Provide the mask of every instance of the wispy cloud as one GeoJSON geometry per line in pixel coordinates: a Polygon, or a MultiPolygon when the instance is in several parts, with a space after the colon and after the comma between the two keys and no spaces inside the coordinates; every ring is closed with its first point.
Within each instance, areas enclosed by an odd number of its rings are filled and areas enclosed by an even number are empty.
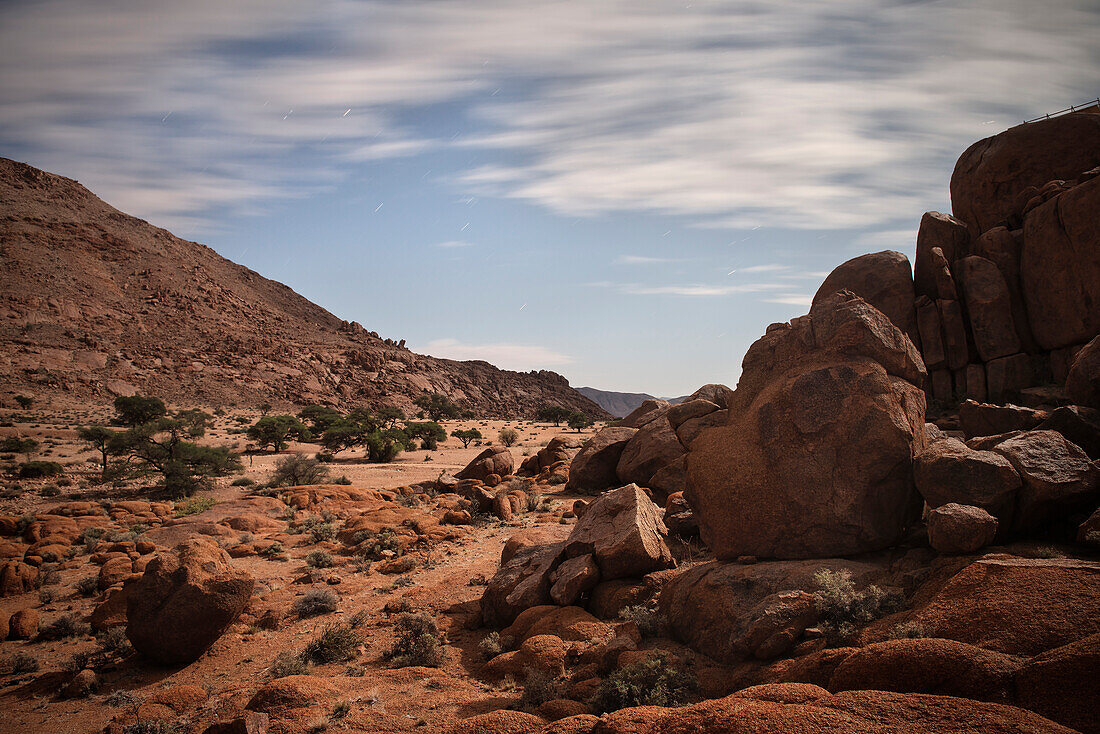
{"type": "Polygon", "coordinates": [[[758,265],[740,268],[738,268],[733,272],[746,273],[751,273],[772,272],[789,270],[791,266],[779,264],[761,264],[763,265],[758,265]]]}
{"type": "Polygon", "coordinates": [[[621,283],[601,282],[588,284],[595,286],[611,288],[625,295],[658,296],[712,297],[751,293],[759,293],[790,288],[789,284],[771,283],[748,283],[732,285],[690,284],[649,285],[633,283],[621,283]]]}
{"type": "Polygon", "coordinates": [[[1094,0],[1050,0],[1040,13],[997,0],[951,0],[936,3],[865,0],[660,4],[613,0],[592,3],[492,0],[427,1],[158,0],[109,6],[72,0],[44,0],[0,5],[0,143],[38,164],[79,178],[122,208],[162,222],[332,185],[350,164],[461,149],[470,154],[448,178],[458,191],[524,199],[561,213],[658,212],[687,217],[702,227],[891,228],[946,199],[944,170],[967,144],[1027,117],[1095,95],[1100,15],[1094,0]],[[462,135],[414,126],[409,115],[445,103],[448,117],[471,122],[462,135]]]}
{"type": "Polygon", "coordinates": [[[418,350],[438,357],[462,361],[483,360],[502,368],[518,371],[562,366],[574,362],[571,357],[543,346],[511,343],[470,344],[451,338],[432,340],[418,350]]]}
{"type": "Polygon", "coordinates": [[[622,255],[615,259],[615,263],[626,264],[656,264],[674,262],[679,261],[674,258],[656,257],[632,255],[622,255]]]}
{"type": "Polygon", "coordinates": [[[437,243],[436,247],[451,249],[472,247],[473,243],[457,240],[450,240],[438,243],[437,243]]]}
{"type": "Polygon", "coordinates": [[[788,293],[762,299],[769,303],[785,304],[809,307],[812,303],[813,296],[808,294],[788,293]]]}

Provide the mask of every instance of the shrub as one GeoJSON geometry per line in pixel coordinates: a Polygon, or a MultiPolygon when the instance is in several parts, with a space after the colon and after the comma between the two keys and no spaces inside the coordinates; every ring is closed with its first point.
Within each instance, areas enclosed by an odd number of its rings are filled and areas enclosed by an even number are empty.
{"type": "Polygon", "coordinates": [[[231,482],[231,486],[236,486],[240,487],[247,486],[251,486],[255,484],[255,480],[248,477],[239,477],[231,482]]]}
{"type": "Polygon", "coordinates": [[[831,644],[839,644],[851,639],[858,627],[899,609],[901,605],[901,599],[873,585],[857,592],[848,569],[837,572],[822,568],[813,576],[818,589],[814,593],[815,606],[819,616],[820,624],[831,644]]]}
{"type": "Polygon", "coordinates": [[[314,550],[307,555],[305,561],[307,565],[313,568],[327,568],[332,567],[334,563],[334,559],[332,555],[326,551],[322,550],[314,550]]]}
{"type": "Polygon", "coordinates": [[[493,631],[484,637],[478,644],[478,650],[486,660],[493,658],[503,652],[503,647],[499,632],[493,631]]]}
{"type": "Polygon", "coordinates": [[[328,468],[316,459],[296,454],[291,454],[278,460],[276,466],[269,483],[272,487],[322,484],[328,475],[328,468]]]}
{"type": "Polygon", "coordinates": [[[683,704],[696,686],[694,678],[688,673],[671,664],[666,653],[659,654],[618,669],[602,682],[593,701],[593,705],[599,712],[608,712],[628,707],[643,706],[675,707],[683,704]]]}
{"type": "Polygon", "coordinates": [[[657,635],[661,628],[662,620],[657,610],[651,608],[645,605],[633,605],[622,608],[618,615],[625,621],[634,622],[643,637],[651,637],[657,635]]]}
{"type": "Polygon", "coordinates": [[[893,627],[889,634],[890,639],[909,639],[924,638],[932,636],[931,632],[921,623],[914,621],[899,623],[893,627]]]}
{"type": "Polygon", "coordinates": [[[309,526],[308,531],[311,537],[314,542],[319,542],[333,540],[336,536],[336,528],[334,524],[330,522],[320,522],[309,526]]]}
{"type": "Polygon", "coordinates": [[[9,671],[13,674],[33,673],[39,670],[39,664],[36,658],[24,652],[16,652],[7,662],[9,671]]]}
{"type": "Polygon", "coordinates": [[[382,560],[385,551],[390,551],[396,556],[401,556],[403,552],[397,535],[388,527],[379,532],[363,531],[355,534],[352,541],[358,548],[358,555],[375,561],[382,560]]]}
{"type": "Polygon", "coordinates": [[[295,610],[300,618],[306,618],[334,612],[338,607],[340,599],[335,592],[327,588],[309,590],[295,602],[295,610]]]}
{"type": "Polygon", "coordinates": [[[176,722],[165,719],[147,719],[126,725],[122,730],[122,734],[176,734],[180,731],[180,727],[176,722]]]}
{"type": "Polygon", "coordinates": [[[76,585],[77,590],[83,597],[90,597],[96,594],[98,590],[98,577],[94,575],[81,578],[76,585]]]}
{"type": "Polygon", "coordinates": [[[56,476],[63,473],[63,469],[62,465],[56,462],[48,461],[30,461],[20,464],[18,471],[19,478],[30,479],[56,476]]]}
{"type": "Polygon", "coordinates": [[[116,708],[123,708],[135,705],[139,699],[130,691],[121,689],[113,692],[104,699],[104,703],[108,706],[116,708]]]}
{"type": "Polygon", "coordinates": [[[498,441],[503,445],[507,447],[513,446],[519,440],[519,434],[515,429],[509,428],[504,428],[499,431],[498,436],[498,441]]]}
{"type": "Polygon", "coordinates": [[[538,510],[542,502],[542,493],[534,487],[532,487],[525,492],[526,502],[526,512],[532,512],[538,510]]]}
{"type": "Polygon", "coordinates": [[[384,655],[394,667],[422,666],[427,667],[439,667],[443,658],[443,648],[440,634],[433,618],[424,612],[417,613],[404,613],[398,616],[395,629],[397,639],[393,647],[384,655]]]}
{"type": "Polygon", "coordinates": [[[269,558],[284,552],[284,546],[278,541],[273,541],[259,553],[269,558]]]}
{"type": "Polygon", "coordinates": [[[525,709],[536,709],[543,704],[549,701],[565,697],[565,688],[562,682],[540,670],[529,668],[526,669],[521,704],[525,709]]]}
{"type": "Polygon", "coordinates": [[[308,665],[305,659],[300,655],[290,653],[285,651],[278,654],[268,669],[269,674],[274,678],[281,678],[293,675],[301,675],[306,673],[308,669],[308,665]]]}
{"type": "Polygon", "coordinates": [[[63,614],[38,632],[37,638],[43,640],[59,640],[87,634],[89,630],[88,626],[82,623],[76,614],[63,614]]]}
{"type": "Polygon", "coordinates": [[[337,624],[332,624],[324,628],[319,636],[306,645],[302,652],[302,659],[317,664],[323,664],[346,661],[354,657],[356,648],[363,642],[359,633],[349,626],[337,624]]]}
{"type": "Polygon", "coordinates": [[[214,507],[219,501],[211,497],[195,497],[184,501],[179,501],[174,504],[173,515],[177,518],[201,513],[214,507]]]}
{"type": "Polygon", "coordinates": [[[117,654],[128,654],[132,648],[130,641],[126,634],[124,626],[119,625],[111,627],[107,630],[97,635],[97,640],[100,646],[104,651],[117,654]]]}
{"type": "Polygon", "coordinates": [[[55,484],[47,484],[40,489],[40,495],[44,497],[54,497],[61,494],[60,488],[55,484]]]}

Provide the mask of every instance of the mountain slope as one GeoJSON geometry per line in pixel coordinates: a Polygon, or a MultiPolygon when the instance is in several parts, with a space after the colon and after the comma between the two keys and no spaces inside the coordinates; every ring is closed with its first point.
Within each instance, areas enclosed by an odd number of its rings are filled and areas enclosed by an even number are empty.
{"type": "Polygon", "coordinates": [[[77,182],[0,157],[0,390],[64,393],[77,398],[103,398],[137,391],[177,401],[207,404],[276,402],[411,407],[413,398],[425,391],[440,391],[482,415],[512,417],[530,416],[541,405],[556,404],[604,418],[604,411],[570,387],[564,377],[549,371],[522,373],[500,370],[482,361],[459,362],[414,354],[398,343],[340,319],[286,287],[226,259],[205,246],[184,240],[109,206],[77,182]]]}
{"type": "Polygon", "coordinates": [[[615,417],[624,417],[642,404],[646,400],[655,397],[644,393],[629,393],[601,390],[589,387],[580,387],[575,389],[615,417]]]}

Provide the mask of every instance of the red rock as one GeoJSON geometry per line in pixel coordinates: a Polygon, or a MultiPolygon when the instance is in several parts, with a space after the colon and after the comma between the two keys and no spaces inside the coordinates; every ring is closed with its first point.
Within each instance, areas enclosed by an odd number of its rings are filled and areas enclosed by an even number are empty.
{"type": "Polygon", "coordinates": [[[1004,227],[997,227],[987,231],[973,243],[971,248],[972,254],[982,257],[994,263],[1004,279],[1008,292],[1012,316],[1016,331],[1022,345],[1022,351],[1031,353],[1037,351],[1038,347],[1031,329],[1020,281],[1020,257],[1023,241],[1023,230],[1009,230],[1004,227]]]}
{"type": "Polygon", "coordinates": [[[97,690],[99,685],[97,677],[94,671],[88,669],[84,669],[77,673],[60,691],[60,695],[64,698],[74,699],[85,698],[97,690]]]}
{"type": "Polygon", "coordinates": [[[512,474],[514,467],[514,458],[507,447],[493,445],[484,450],[462,470],[454,475],[458,479],[475,479],[484,481],[491,474],[496,474],[501,477],[512,474]]]}
{"type": "Polygon", "coordinates": [[[959,416],[961,427],[968,438],[979,436],[993,436],[1015,431],[1033,429],[1047,417],[1046,413],[1030,408],[1013,405],[994,405],[968,400],[959,407],[959,416]]]}
{"type": "Polygon", "coordinates": [[[98,577],[98,589],[104,590],[127,579],[133,572],[133,563],[128,556],[119,556],[109,560],[101,566],[98,577]]]}
{"type": "Polygon", "coordinates": [[[530,638],[539,635],[552,635],[568,642],[572,641],[589,643],[609,638],[613,635],[610,627],[579,607],[539,606],[526,610],[508,627],[501,632],[501,638],[512,638],[518,645],[530,638]]]}
{"type": "Polygon", "coordinates": [[[914,307],[914,287],[912,270],[908,258],[903,254],[892,250],[863,255],[847,261],[833,270],[819,288],[813,300],[817,302],[839,291],[847,290],[862,298],[881,312],[896,326],[909,336],[916,346],[922,343],[917,327],[917,316],[914,307]]]}
{"type": "Polygon", "coordinates": [[[214,724],[203,730],[203,734],[267,734],[270,720],[267,714],[256,712],[246,712],[243,716],[237,717],[231,721],[214,724]]]}
{"type": "Polygon", "coordinates": [[[965,369],[966,388],[964,392],[965,398],[977,401],[983,401],[987,399],[988,394],[986,380],[986,373],[984,367],[979,364],[969,364],[965,369]]]}
{"type": "Polygon", "coordinates": [[[992,451],[975,451],[956,439],[946,438],[934,442],[918,455],[914,468],[916,487],[930,507],[935,508],[951,503],[977,506],[1010,522],[1016,495],[1022,484],[1020,477],[1006,458],[992,451]]]}
{"type": "Polygon", "coordinates": [[[513,516],[512,504],[508,496],[504,494],[499,494],[494,497],[492,505],[492,511],[495,516],[503,522],[507,522],[511,520],[513,516]]]}
{"type": "Polygon", "coordinates": [[[991,543],[997,533],[998,519],[980,507],[950,503],[931,510],[928,516],[928,535],[930,545],[938,552],[948,554],[961,554],[972,553],[991,543]]]}
{"type": "Polygon", "coordinates": [[[116,588],[107,590],[102,601],[95,607],[88,620],[95,631],[104,631],[115,626],[121,626],[126,624],[127,604],[127,586],[120,586],[116,588]]]}
{"type": "Polygon", "coordinates": [[[193,662],[228,629],[248,603],[255,582],[248,573],[234,569],[227,554],[216,546],[204,540],[191,540],[179,545],[174,555],[160,554],[149,563],[144,574],[127,592],[127,635],[137,651],[154,662],[170,665],[193,662]]]}
{"type": "Polygon", "coordinates": [[[40,623],[40,617],[38,611],[34,609],[27,608],[16,611],[12,614],[8,621],[8,630],[7,639],[11,640],[26,639],[33,639],[38,632],[40,623]]]}
{"type": "Polygon", "coordinates": [[[246,709],[263,713],[279,718],[288,718],[299,712],[323,705],[339,693],[337,687],[325,677],[306,675],[293,675],[274,680],[260,688],[252,697],[246,705],[246,709]]]}
{"type": "Polygon", "coordinates": [[[851,554],[888,547],[897,541],[920,508],[912,481],[912,458],[923,448],[925,395],[914,383],[924,383],[925,369],[912,343],[879,312],[857,298],[841,295],[815,304],[809,316],[769,332],[749,349],[730,411],[730,424],[706,430],[693,442],[688,458],[688,484],[685,494],[697,516],[703,540],[719,559],[733,559],[743,555],[777,558],[801,558],[851,554]]]}
{"type": "Polygon", "coordinates": [[[1095,460],[1100,459],[1100,411],[1083,406],[1073,405],[1056,408],[1035,429],[1056,431],[1068,440],[1083,449],[1090,458],[1095,460]]]}
{"type": "Polygon", "coordinates": [[[662,416],[644,424],[625,446],[615,470],[621,484],[637,484],[641,486],[648,486],[653,475],[662,468],[674,462],[685,454],[685,450],[668,420],[662,416]]]}
{"type": "Polygon", "coordinates": [[[687,421],[705,416],[721,409],[717,404],[703,398],[695,398],[686,400],[679,404],[671,406],[666,414],[666,418],[674,430],[687,421]]]}
{"type": "Polygon", "coordinates": [[[563,562],[551,575],[552,585],[550,591],[551,599],[557,604],[564,606],[572,605],[579,599],[581,595],[595,587],[600,579],[600,572],[594,558],[590,553],[572,558],[563,562]]]}
{"type": "Polygon", "coordinates": [[[501,565],[506,564],[522,549],[537,545],[547,545],[559,543],[565,540],[573,529],[569,526],[555,525],[541,525],[520,530],[510,535],[503,548],[500,561],[501,565]]]}
{"type": "Polygon", "coordinates": [[[547,724],[546,720],[534,715],[518,711],[504,710],[499,710],[488,713],[477,715],[464,719],[447,730],[447,734],[535,734],[543,729],[547,724]]]}
{"type": "Polygon", "coordinates": [[[959,300],[959,291],[956,286],[951,270],[951,266],[941,248],[935,246],[931,251],[932,266],[936,285],[936,298],[944,300],[959,300]]]}
{"type": "Polygon", "coordinates": [[[970,256],[959,260],[955,267],[961,284],[975,346],[982,361],[986,361],[1020,352],[1022,347],[1014,322],[1009,291],[1003,276],[997,266],[989,260],[978,256],[970,256]]]}
{"type": "Polygon", "coordinates": [[[0,568],[0,597],[14,596],[30,592],[36,588],[38,573],[37,569],[27,564],[14,560],[5,561],[0,568]]]}
{"type": "Polygon", "coordinates": [[[640,428],[649,422],[666,414],[670,406],[668,402],[661,399],[652,398],[644,400],[641,405],[620,421],[620,426],[630,428],[640,428]]]}
{"type": "Polygon", "coordinates": [[[1100,633],[1049,651],[1028,661],[1017,671],[1015,679],[1018,705],[1085,734],[1100,734],[1100,720],[1095,716],[1100,707],[1100,652],[1100,633]]]}
{"type": "Polygon", "coordinates": [[[507,563],[502,564],[487,586],[481,601],[482,618],[487,626],[500,627],[510,624],[525,609],[550,603],[550,573],[554,568],[565,544],[527,546],[517,551],[507,563]]]}
{"type": "Polygon", "coordinates": [[[923,356],[926,366],[931,369],[946,364],[946,353],[943,339],[942,320],[936,303],[925,295],[916,297],[916,318],[923,356]]]}
{"type": "Polygon", "coordinates": [[[965,367],[969,360],[966,326],[961,307],[957,300],[938,299],[936,303],[940,314],[944,337],[944,347],[946,355],[947,365],[951,370],[957,370],[965,367]]]}
{"type": "Polygon", "coordinates": [[[702,431],[708,428],[725,425],[728,421],[729,415],[728,409],[722,409],[700,417],[690,419],[681,424],[676,430],[677,436],[683,446],[690,447],[693,441],[700,435],[702,431]]]}
{"type": "Polygon", "coordinates": [[[1096,409],[1100,409],[1100,337],[1099,335],[1078,352],[1068,372],[1066,380],[1066,393],[1075,403],[1096,409]]]}
{"type": "Polygon", "coordinates": [[[1020,216],[1020,195],[1029,187],[1038,188],[1055,179],[1071,180],[1100,164],[1100,115],[1079,113],[1016,126],[997,135],[979,141],[968,148],[957,161],[950,183],[952,208],[956,216],[967,224],[974,236],[1020,216]]]}
{"type": "Polygon", "coordinates": [[[525,467],[528,474],[536,474],[562,461],[571,461],[583,446],[583,442],[579,437],[569,436],[555,436],[547,444],[535,454],[525,460],[521,468],[525,467]]]}
{"type": "MultiPolygon", "coordinates": [[[[1100,564],[1067,559],[1030,559],[1003,557],[988,557],[969,565],[957,573],[929,600],[903,616],[904,620],[919,624],[929,636],[952,639],[1012,655],[1035,655],[1100,632],[1100,564]]],[[[902,620],[893,616],[871,627],[888,628],[902,620]]]]}
{"type": "Polygon", "coordinates": [[[578,714],[558,720],[541,730],[539,734],[592,734],[593,728],[600,721],[596,716],[589,714],[578,714]]]}
{"type": "MultiPolygon", "coordinates": [[[[1049,350],[1085,343],[1100,334],[1100,225],[1095,214],[1100,208],[1100,179],[1095,178],[1055,197],[1030,212],[1025,219],[1023,248],[1021,255],[1021,286],[1035,340],[1043,350],[1049,350]]],[[[1094,115],[1095,120],[1100,124],[1100,115],[1094,115]]]]}
{"type": "MultiPolygon", "coordinates": [[[[591,710],[585,703],[565,698],[549,700],[537,708],[537,714],[550,721],[557,721],[569,717],[579,717],[586,714],[590,714],[591,710]]],[[[561,728],[543,730],[544,734],[551,731],[562,732],[561,728]]],[[[591,716],[592,722],[598,721],[595,716],[591,716]]],[[[578,734],[582,729],[574,729],[574,733],[578,734]]]]}
{"type": "Polygon", "coordinates": [[[1028,355],[1020,353],[992,360],[986,364],[987,378],[987,392],[990,400],[996,402],[1010,398],[1034,383],[1034,372],[1031,359],[1028,355]]]}
{"type": "Polygon", "coordinates": [[[601,619],[613,619],[618,617],[621,610],[628,606],[644,603],[652,594],[653,590],[645,583],[627,579],[618,579],[599,583],[591,592],[588,605],[589,611],[601,619]]]}
{"type": "Polygon", "coordinates": [[[944,369],[934,370],[930,373],[930,379],[932,398],[942,403],[948,403],[952,401],[955,396],[954,386],[951,371],[944,369]]]}
{"type": "Polygon", "coordinates": [[[666,543],[667,529],[662,522],[659,509],[637,485],[629,485],[602,495],[593,502],[578,521],[566,542],[564,553],[566,557],[592,554],[599,568],[600,578],[606,580],[638,576],[673,565],[672,555],[666,543]]]}
{"type": "Polygon", "coordinates": [[[965,225],[949,215],[936,212],[927,212],[922,217],[917,235],[916,256],[914,267],[914,282],[916,294],[925,296],[933,300],[939,298],[937,282],[937,271],[940,264],[931,252],[938,247],[948,265],[967,254],[970,235],[965,225]]]}
{"type": "Polygon", "coordinates": [[[619,426],[602,428],[590,439],[574,457],[571,464],[569,478],[565,488],[569,491],[599,491],[616,485],[618,481],[616,470],[622,454],[628,442],[638,430],[619,426]]]}
{"type": "Polygon", "coordinates": [[[1091,464],[1086,453],[1055,431],[1033,430],[999,443],[993,450],[1007,458],[1021,478],[1023,485],[1019,492],[1013,524],[1017,530],[1040,528],[1047,523],[1077,510],[1093,507],[1100,491],[1100,470],[1091,464]]]}

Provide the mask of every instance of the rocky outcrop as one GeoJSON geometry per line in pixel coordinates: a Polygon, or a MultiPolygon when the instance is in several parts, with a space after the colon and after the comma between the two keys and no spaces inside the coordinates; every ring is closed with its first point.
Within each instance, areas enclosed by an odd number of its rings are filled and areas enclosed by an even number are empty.
{"type": "Polygon", "coordinates": [[[570,466],[569,477],[566,488],[571,491],[599,491],[615,485],[618,480],[617,469],[622,454],[628,442],[637,433],[637,429],[616,426],[602,428],[590,439],[574,457],[570,466]]]}
{"type": "Polygon", "coordinates": [[[1100,495],[1100,470],[1091,463],[1084,451],[1055,431],[1035,430],[1008,439],[996,445],[993,450],[1007,458],[1021,478],[1023,485],[1018,494],[1013,524],[1017,530],[1040,528],[1052,521],[1075,511],[1095,507],[1100,495]]]}
{"type": "Polygon", "coordinates": [[[507,447],[494,445],[487,448],[479,454],[463,469],[454,475],[457,479],[462,480],[469,479],[473,480],[484,481],[492,474],[502,477],[512,475],[514,467],[514,458],[507,447]]]}
{"type": "Polygon", "coordinates": [[[143,575],[127,592],[127,635],[136,650],[146,658],[163,665],[185,664],[195,660],[228,629],[244,609],[251,595],[254,581],[248,573],[233,568],[228,555],[214,544],[201,540],[189,540],[179,545],[174,554],[160,554],[148,563],[143,575]]]}
{"type": "Polygon", "coordinates": [[[1100,336],[1094,338],[1078,352],[1070,367],[1066,381],[1066,392],[1075,403],[1096,409],[1100,409],[1100,336]]]}
{"type": "Polygon", "coordinates": [[[1006,522],[1011,522],[1017,493],[1023,483],[1009,460],[994,451],[975,451],[956,439],[946,438],[934,442],[918,455],[914,468],[914,475],[917,489],[931,508],[953,503],[979,507],[1006,522]]]}
{"type": "Polygon", "coordinates": [[[1094,634],[1064,646],[1053,649],[1026,662],[1015,675],[1017,704],[1085,734],[1100,734],[1100,723],[1094,714],[1100,709],[1100,682],[1095,673],[1100,669],[1100,634],[1094,634]]]}
{"type": "Polygon", "coordinates": [[[845,290],[852,292],[880,311],[896,326],[909,336],[915,344],[920,344],[916,312],[914,305],[914,286],[912,269],[908,259],[904,254],[892,250],[855,257],[833,270],[819,288],[812,301],[816,303],[838,292],[845,290]]]}
{"type": "Polygon", "coordinates": [[[571,436],[555,436],[540,450],[523,461],[517,473],[521,475],[532,476],[550,468],[559,463],[571,461],[584,445],[582,438],[571,436]]]}
{"type": "Polygon", "coordinates": [[[936,508],[930,511],[927,518],[929,544],[938,552],[948,554],[961,554],[972,553],[991,543],[997,533],[998,519],[980,507],[950,503],[936,508]]]}
{"type": "Polygon", "coordinates": [[[638,576],[675,565],[666,541],[667,530],[660,518],[659,510],[638,486],[630,485],[604,494],[589,505],[564,542],[523,547],[502,564],[488,585],[481,601],[482,616],[487,625],[501,627],[509,624],[526,608],[555,604],[570,606],[599,583],[638,576]]]}
{"type": "Polygon", "coordinates": [[[690,445],[686,496],[698,518],[703,539],[720,560],[749,555],[770,558],[807,558],[851,554],[888,547],[899,539],[920,508],[912,477],[913,458],[924,448],[924,366],[912,342],[879,311],[848,292],[818,302],[806,317],[772,328],[750,348],[744,360],[742,376],[730,406],[728,424],[706,430],[690,445]]]}

